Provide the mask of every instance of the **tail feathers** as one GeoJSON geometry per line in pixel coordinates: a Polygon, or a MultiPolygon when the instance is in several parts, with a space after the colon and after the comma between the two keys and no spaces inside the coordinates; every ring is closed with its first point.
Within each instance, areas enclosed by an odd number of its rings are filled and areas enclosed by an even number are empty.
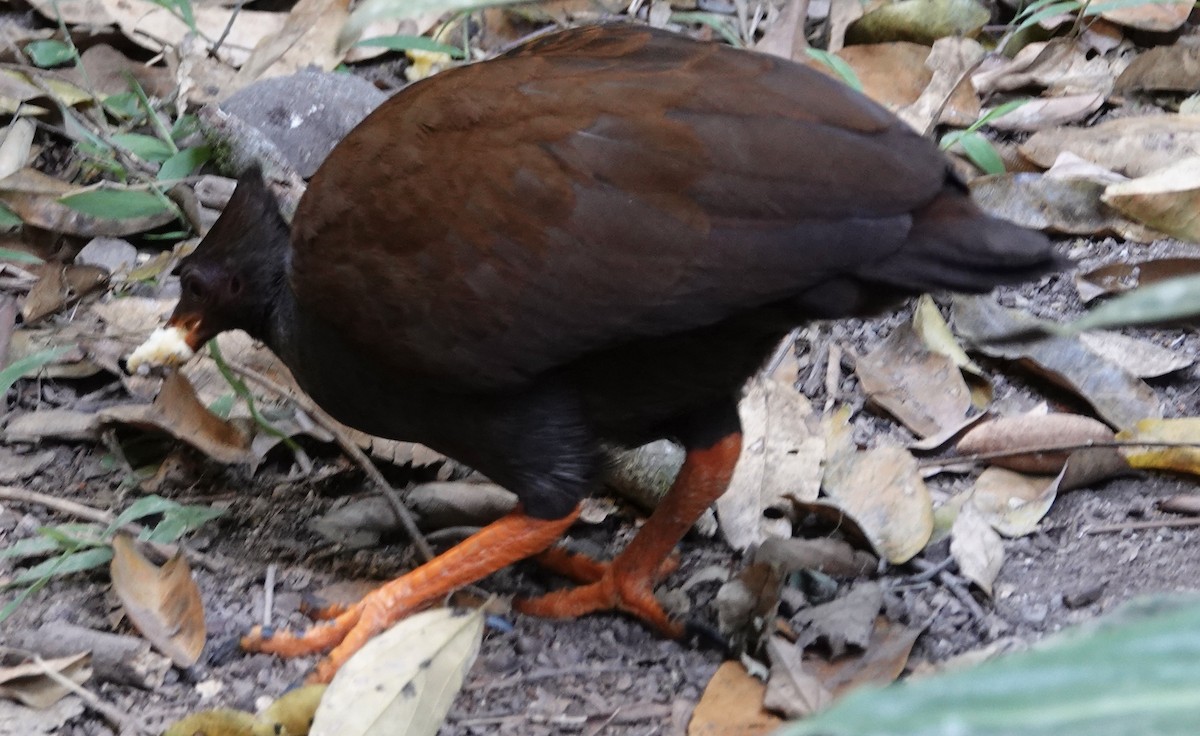
{"type": "Polygon", "coordinates": [[[1047,237],[1042,234],[983,213],[964,194],[948,189],[926,207],[914,214],[913,227],[903,247],[893,255],[875,265],[861,277],[916,291],[948,290],[964,292],[986,292],[997,286],[1034,280],[1046,274],[1062,270],[1069,265],[1069,261],[1057,255],[1047,237]]]}

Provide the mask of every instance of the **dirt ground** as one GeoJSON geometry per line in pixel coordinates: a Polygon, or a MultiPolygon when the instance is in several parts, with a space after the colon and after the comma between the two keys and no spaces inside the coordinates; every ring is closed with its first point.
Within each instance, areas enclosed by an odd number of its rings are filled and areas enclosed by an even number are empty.
{"type": "MultiPolygon", "coordinates": [[[[188,544],[219,564],[194,569],[207,610],[208,643],[201,663],[188,671],[170,670],[163,685],[151,691],[109,683],[91,684],[105,704],[156,729],[194,710],[226,706],[254,711],[301,680],[312,660],[286,661],[263,655],[246,656],[236,647],[237,638],[260,620],[267,563],[278,565],[274,608],[276,624],[302,625],[301,600],[331,582],[387,577],[405,569],[413,560],[402,541],[355,552],[337,548],[306,528],[306,523],[349,495],[367,495],[362,477],[337,456],[318,457],[317,481],[291,475],[285,462],[268,462],[254,474],[198,460],[160,492],[180,502],[223,505],[230,511],[198,532],[188,544]]],[[[928,625],[912,653],[910,669],[992,645],[997,649],[1019,648],[1048,634],[1103,613],[1139,594],[1197,589],[1200,564],[1200,534],[1194,529],[1139,529],[1128,525],[1162,517],[1154,503],[1171,495],[1196,493],[1192,480],[1148,473],[1061,495],[1034,535],[1006,542],[1007,558],[991,601],[976,592],[977,609],[938,582],[914,578],[920,570],[910,564],[882,572],[887,612],[906,623],[928,625]]],[[[682,734],[707,681],[724,656],[721,651],[662,639],[623,617],[607,615],[566,622],[538,620],[512,614],[491,618],[481,653],[441,732],[447,736],[474,734],[598,734],[638,736],[682,734]]],[[[57,460],[45,471],[21,482],[25,487],[104,509],[121,509],[136,497],[123,471],[114,468],[103,445],[58,444],[51,446],[57,460]]],[[[5,625],[4,639],[19,638],[53,621],[129,633],[128,625],[114,622],[106,572],[94,572],[57,580],[25,602],[5,625]]],[[[676,588],[696,570],[715,565],[737,571],[742,563],[720,540],[692,536],[685,543],[682,567],[666,584],[676,588]]],[[[8,502],[0,508],[0,549],[45,524],[74,521],[35,505],[8,502]]],[[[596,526],[579,526],[573,535],[585,550],[612,553],[632,530],[633,512],[613,515],[596,526]]],[[[1196,367],[1153,382],[1172,416],[1196,415],[1196,367]]],[[[1006,295],[1035,312],[1057,313],[1074,297],[1067,277],[1006,295]]],[[[891,315],[880,320],[844,322],[823,332],[858,352],[867,349],[902,317],[891,315]]],[[[537,592],[552,580],[528,562],[483,582],[482,589],[502,594],[537,592]]],[[[1053,393],[1007,369],[997,384],[1000,405],[1027,406],[1053,393]]],[[[65,736],[91,736],[115,732],[97,713],[85,709],[57,731],[65,736]]],[[[716,582],[691,587],[692,617],[713,625],[716,582]]],[[[855,433],[871,441],[900,432],[892,422],[860,410],[855,433]]],[[[841,398],[862,407],[854,378],[844,378],[841,398]]],[[[1145,330],[1138,333],[1167,345],[1180,330],[1145,330]]],[[[1128,257],[1113,245],[1090,248],[1104,260],[1128,257]]],[[[945,544],[927,549],[921,558],[937,564],[946,554],[945,544]]],[[[937,480],[931,487],[949,491],[964,480],[937,480]]],[[[1197,340],[1189,331],[1180,349],[1196,353],[1197,340]]],[[[65,382],[42,390],[78,391],[65,382]]]]}

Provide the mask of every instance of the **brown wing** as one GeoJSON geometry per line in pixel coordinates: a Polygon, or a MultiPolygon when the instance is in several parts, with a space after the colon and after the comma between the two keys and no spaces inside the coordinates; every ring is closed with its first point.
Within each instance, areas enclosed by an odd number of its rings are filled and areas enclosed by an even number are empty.
{"type": "Polygon", "coordinates": [[[428,373],[450,388],[502,388],[632,337],[666,334],[712,323],[736,312],[802,293],[833,275],[867,268],[895,253],[909,234],[913,212],[934,199],[946,184],[945,160],[931,146],[881,109],[820,74],[789,62],[639,28],[607,26],[554,34],[492,61],[452,70],[412,86],[383,105],[341,143],[312,181],[294,219],[292,281],[302,305],[321,314],[402,376],[428,373]]]}

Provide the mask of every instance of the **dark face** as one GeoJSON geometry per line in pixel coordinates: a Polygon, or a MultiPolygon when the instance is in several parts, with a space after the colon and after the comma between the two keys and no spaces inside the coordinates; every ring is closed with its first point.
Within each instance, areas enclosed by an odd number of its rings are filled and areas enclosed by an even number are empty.
{"type": "Polygon", "coordinates": [[[222,331],[246,327],[238,319],[246,316],[247,282],[235,264],[206,261],[194,255],[184,259],[180,267],[181,297],[167,325],[185,330],[185,340],[192,350],[198,350],[202,345],[222,331]]]}

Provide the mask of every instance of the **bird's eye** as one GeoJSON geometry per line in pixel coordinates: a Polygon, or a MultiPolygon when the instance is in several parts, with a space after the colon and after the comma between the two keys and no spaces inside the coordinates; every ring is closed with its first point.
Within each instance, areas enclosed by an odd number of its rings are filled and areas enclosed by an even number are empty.
{"type": "Polygon", "coordinates": [[[230,278],[228,286],[229,288],[229,294],[232,296],[237,296],[242,292],[243,284],[239,276],[234,275],[230,278]]]}

